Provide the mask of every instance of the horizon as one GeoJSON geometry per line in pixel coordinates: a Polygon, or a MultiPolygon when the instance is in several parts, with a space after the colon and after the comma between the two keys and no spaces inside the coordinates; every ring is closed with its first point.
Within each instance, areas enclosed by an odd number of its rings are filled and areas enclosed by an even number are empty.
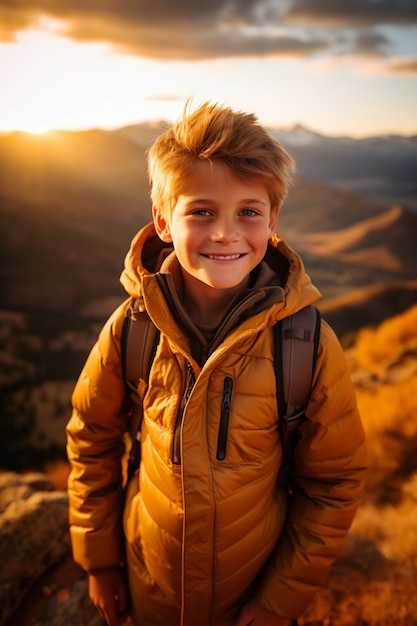
{"type": "MultiPolygon", "coordinates": [[[[135,121],[113,127],[101,126],[96,126],[76,128],[52,128],[44,130],[28,130],[16,128],[17,129],[4,130],[0,129],[0,137],[6,137],[15,134],[22,134],[31,137],[35,140],[45,138],[49,135],[58,134],[72,134],[94,132],[117,132],[125,129],[146,126],[158,128],[159,127],[163,128],[176,122],[176,120],[160,119],[144,120],[135,121]]],[[[397,137],[407,139],[412,139],[417,136],[417,129],[408,133],[393,131],[360,135],[356,136],[341,132],[339,133],[329,133],[316,129],[311,128],[299,122],[295,122],[292,124],[282,126],[274,125],[265,125],[266,131],[279,133],[284,132],[291,133],[299,129],[313,135],[317,135],[324,138],[335,139],[342,139],[363,140],[377,138],[384,138],[397,137]]]]}

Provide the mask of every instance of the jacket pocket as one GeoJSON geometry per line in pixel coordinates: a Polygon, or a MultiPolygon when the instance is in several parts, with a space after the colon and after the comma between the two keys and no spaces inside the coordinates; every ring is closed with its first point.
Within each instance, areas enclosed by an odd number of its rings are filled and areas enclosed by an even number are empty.
{"type": "Polygon", "coordinates": [[[218,439],[217,454],[216,456],[217,460],[221,461],[225,459],[228,435],[229,422],[231,409],[231,402],[233,386],[233,379],[230,377],[226,377],[224,381],[223,393],[220,416],[218,439]]]}

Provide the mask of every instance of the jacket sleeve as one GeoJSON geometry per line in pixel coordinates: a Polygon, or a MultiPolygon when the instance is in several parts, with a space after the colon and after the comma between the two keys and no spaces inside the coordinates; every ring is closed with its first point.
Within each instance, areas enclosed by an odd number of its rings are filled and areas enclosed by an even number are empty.
{"type": "Polygon", "coordinates": [[[67,425],[67,453],[71,468],[68,485],[70,530],[74,559],[86,570],[100,569],[120,563],[123,559],[122,511],[123,507],[122,468],[121,463],[124,451],[124,436],[128,428],[130,402],[125,389],[120,356],[120,340],[126,301],[115,312],[102,329],[97,342],[92,349],[78,380],[72,396],[73,410],[71,418],[67,425]]]}
{"type": "Polygon", "coordinates": [[[276,550],[262,576],[257,589],[257,598],[266,609],[282,617],[296,618],[303,614],[326,577],[343,544],[358,506],[363,487],[366,464],[365,436],[356,404],[355,393],[346,364],[344,353],[334,333],[326,323],[322,321],[321,337],[311,397],[300,432],[301,437],[295,452],[295,488],[289,502],[285,528],[276,550]]]}

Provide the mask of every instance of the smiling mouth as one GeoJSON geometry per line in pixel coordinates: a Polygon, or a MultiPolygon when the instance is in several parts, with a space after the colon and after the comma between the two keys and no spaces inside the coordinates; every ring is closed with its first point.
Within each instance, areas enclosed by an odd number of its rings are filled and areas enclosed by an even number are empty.
{"type": "Polygon", "coordinates": [[[229,261],[236,260],[240,258],[245,255],[238,253],[236,254],[223,255],[215,254],[208,254],[203,256],[205,256],[211,260],[229,261]]]}

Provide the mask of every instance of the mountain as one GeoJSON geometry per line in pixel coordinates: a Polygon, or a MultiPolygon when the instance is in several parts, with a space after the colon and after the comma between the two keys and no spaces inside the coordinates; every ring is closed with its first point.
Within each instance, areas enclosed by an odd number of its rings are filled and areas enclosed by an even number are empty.
{"type": "Polygon", "coordinates": [[[0,235],[3,288],[1,294],[2,306],[22,308],[33,306],[49,309],[72,306],[84,298],[115,291],[124,256],[134,232],[147,221],[150,211],[144,153],[120,135],[97,131],[80,133],[66,133],[56,132],[40,137],[17,133],[0,139],[0,208],[2,220],[2,230],[0,235]]]}
{"type": "Polygon", "coordinates": [[[356,330],[365,327],[373,327],[387,318],[391,318],[399,312],[405,311],[414,305],[417,301],[417,279],[401,281],[388,282],[362,287],[322,301],[318,305],[322,315],[330,324],[338,336],[342,338],[342,342],[345,347],[350,346],[356,330]],[[355,330],[349,333],[348,328],[355,330]]]}
{"type": "Polygon", "coordinates": [[[321,135],[299,125],[286,129],[273,129],[270,134],[283,144],[295,159],[300,177],[333,185],[356,193],[385,205],[399,203],[417,210],[417,136],[386,135],[386,136],[355,139],[348,137],[330,137],[321,135]]]}

